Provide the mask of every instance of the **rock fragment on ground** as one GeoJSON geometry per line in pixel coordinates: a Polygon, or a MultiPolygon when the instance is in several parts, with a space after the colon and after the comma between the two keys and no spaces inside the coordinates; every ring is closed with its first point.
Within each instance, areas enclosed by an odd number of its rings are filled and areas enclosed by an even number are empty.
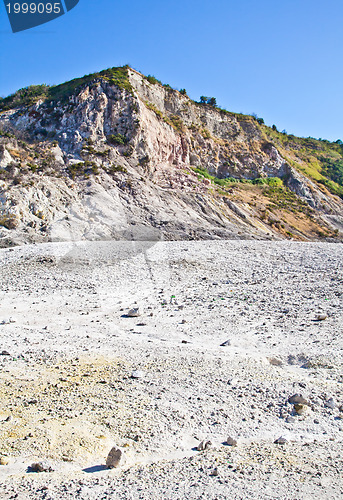
{"type": "Polygon", "coordinates": [[[134,370],[131,375],[131,378],[136,379],[140,379],[145,377],[146,376],[146,372],[145,372],[141,370],[134,370]]]}
{"type": "Polygon", "coordinates": [[[106,462],[106,466],[110,469],[118,467],[123,464],[124,460],[124,454],[120,447],[114,446],[113,446],[108,455],[106,462]]]}
{"type": "Polygon", "coordinates": [[[127,314],[128,317],[137,317],[141,316],[140,309],[138,308],[133,308],[129,310],[127,314]]]}
{"type": "Polygon", "coordinates": [[[50,463],[46,461],[39,461],[41,462],[32,463],[32,464],[30,467],[30,472],[35,472],[39,473],[46,472],[52,472],[55,470],[54,469],[50,463]]]}
{"type": "Polygon", "coordinates": [[[226,444],[230,446],[237,446],[237,440],[233,439],[232,437],[228,437],[226,441],[226,444]]]}
{"type": "Polygon", "coordinates": [[[197,447],[197,451],[204,451],[210,448],[211,448],[212,444],[213,443],[209,440],[202,440],[197,447]]]}
{"type": "Polygon", "coordinates": [[[316,321],[325,321],[323,320],[327,319],[327,315],[323,313],[320,313],[316,315],[316,321]]]}
{"type": "Polygon", "coordinates": [[[222,347],[230,346],[231,344],[231,340],[229,339],[220,344],[221,348],[222,347]]]}
{"type": "Polygon", "coordinates": [[[307,405],[309,404],[307,400],[301,395],[303,394],[295,394],[290,397],[289,396],[288,402],[291,404],[296,404],[307,405]]]}
{"type": "Polygon", "coordinates": [[[280,437],[274,441],[274,444],[283,445],[287,443],[288,442],[286,438],[282,437],[280,437]]]}
{"type": "Polygon", "coordinates": [[[329,408],[330,409],[335,409],[336,407],[337,406],[335,401],[332,397],[328,399],[325,403],[325,407],[329,408]]]}

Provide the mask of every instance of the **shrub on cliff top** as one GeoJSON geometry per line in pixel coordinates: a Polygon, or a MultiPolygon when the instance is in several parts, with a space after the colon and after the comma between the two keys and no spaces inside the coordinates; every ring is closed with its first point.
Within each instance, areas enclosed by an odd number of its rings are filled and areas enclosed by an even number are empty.
{"type": "Polygon", "coordinates": [[[88,84],[97,79],[106,81],[128,92],[132,93],[132,88],[128,76],[128,66],[122,67],[114,67],[95,73],[87,75],[81,78],[77,78],[56,86],[40,85],[34,85],[21,89],[5,98],[0,98],[0,111],[4,111],[23,106],[31,106],[40,99],[47,101],[66,101],[71,96],[81,89],[83,85],[88,84]]]}

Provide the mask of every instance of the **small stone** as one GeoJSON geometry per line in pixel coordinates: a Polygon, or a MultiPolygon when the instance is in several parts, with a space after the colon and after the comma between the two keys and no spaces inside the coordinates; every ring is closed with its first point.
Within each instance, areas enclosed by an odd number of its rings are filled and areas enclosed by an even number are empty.
{"type": "Polygon", "coordinates": [[[284,437],[280,437],[274,441],[274,444],[283,445],[287,443],[288,442],[287,439],[283,438],[284,437]]]}
{"type": "Polygon", "coordinates": [[[9,458],[7,457],[0,457],[0,464],[1,466],[5,466],[8,465],[9,461],[9,458]]]}
{"type": "Polygon", "coordinates": [[[3,319],[0,323],[0,325],[5,325],[9,324],[14,323],[17,321],[11,317],[9,318],[3,319]]]}
{"type": "Polygon", "coordinates": [[[128,317],[139,317],[141,315],[139,309],[140,308],[133,308],[129,310],[127,314],[128,317]]]}
{"type": "Polygon", "coordinates": [[[272,357],[273,358],[268,358],[269,362],[272,366],[282,366],[282,361],[276,358],[272,357]]]}
{"type": "Polygon", "coordinates": [[[320,313],[316,315],[316,321],[322,321],[326,319],[327,319],[327,315],[323,313],[320,313]]]}
{"type": "Polygon", "coordinates": [[[214,477],[220,476],[219,475],[219,473],[218,468],[215,468],[210,475],[214,477]]]}
{"type": "Polygon", "coordinates": [[[286,419],[286,422],[289,423],[294,423],[296,420],[294,417],[290,416],[289,415],[286,419]]]}
{"type": "Polygon", "coordinates": [[[299,404],[295,404],[294,407],[295,412],[300,416],[305,414],[308,408],[307,405],[299,404]]]}
{"type": "Polygon", "coordinates": [[[31,472],[39,472],[37,473],[46,472],[53,472],[54,470],[50,463],[45,461],[40,462],[34,463],[30,466],[31,472]]]}
{"type": "Polygon", "coordinates": [[[209,441],[204,440],[200,442],[197,448],[197,451],[203,451],[208,449],[212,446],[212,442],[208,440],[209,441]]]}
{"type": "Polygon", "coordinates": [[[11,355],[8,351],[4,350],[0,353],[2,356],[10,356],[11,355]]]}
{"type": "Polygon", "coordinates": [[[223,347],[226,346],[230,346],[231,344],[231,340],[228,340],[226,341],[221,344],[219,345],[223,347]]]}
{"type": "Polygon", "coordinates": [[[111,469],[120,466],[124,461],[124,454],[122,450],[118,447],[117,446],[113,446],[109,453],[109,454],[106,461],[106,466],[111,469]]]}
{"type": "Polygon", "coordinates": [[[131,378],[136,379],[140,379],[145,377],[146,373],[144,371],[138,370],[134,370],[131,375],[131,378]]]}
{"type": "Polygon", "coordinates": [[[230,446],[237,446],[237,440],[233,439],[232,437],[228,437],[226,441],[226,444],[230,446]]]}
{"type": "Polygon", "coordinates": [[[336,403],[334,399],[333,398],[329,398],[325,403],[325,407],[326,407],[330,409],[335,409],[336,407],[336,403]]]}
{"type": "Polygon", "coordinates": [[[295,404],[308,405],[308,401],[300,394],[295,394],[289,398],[288,401],[291,404],[295,404]]]}
{"type": "Polygon", "coordinates": [[[13,416],[11,415],[10,415],[3,421],[7,422],[11,422],[13,420],[13,416]]]}
{"type": "Polygon", "coordinates": [[[181,324],[186,324],[187,322],[184,318],[181,322],[181,324]]]}

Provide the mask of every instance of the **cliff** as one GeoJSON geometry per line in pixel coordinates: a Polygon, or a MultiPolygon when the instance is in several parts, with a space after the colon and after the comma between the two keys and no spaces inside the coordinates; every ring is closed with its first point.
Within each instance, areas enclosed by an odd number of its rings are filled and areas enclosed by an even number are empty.
{"type": "Polygon", "coordinates": [[[343,188],[336,170],[343,158],[343,144],[288,136],[266,126],[254,117],[232,113],[210,105],[193,102],[187,95],[125,66],[111,69],[54,87],[38,86],[22,90],[0,101],[0,238],[2,246],[27,242],[91,239],[149,239],[238,238],[315,240],[321,238],[340,240],[343,227],[343,188]]]}

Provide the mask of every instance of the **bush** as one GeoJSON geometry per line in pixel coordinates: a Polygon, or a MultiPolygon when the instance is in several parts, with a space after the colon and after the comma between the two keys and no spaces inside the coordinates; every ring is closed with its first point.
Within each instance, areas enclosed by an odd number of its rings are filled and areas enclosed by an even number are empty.
{"type": "Polygon", "coordinates": [[[325,158],[320,158],[323,164],[323,171],[327,177],[341,186],[343,186],[343,160],[336,160],[325,158]]]}
{"type": "Polygon", "coordinates": [[[125,145],[128,141],[128,140],[124,135],[120,134],[115,134],[117,135],[109,135],[107,138],[107,142],[114,145],[125,145]]]}
{"type": "Polygon", "coordinates": [[[217,106],[217,102],[215,97],[200,96],[200,103],[203,104],[207,104],[212,106],[215,107],[217,106]]]}
{"type": "Polygon", "coordinates": [[[161,82],[153,76],[152,75],[148,75],[146,78],[149,83],[154,84],[161,84],[161,82]]]}
{"type": "Polygon", "coordinates": [[[139,165],[144,167],[148,165],[150,161],[150,159],[148,155],[145,156],[139,159],[139,165]]]}
{"type": "Polygon", "coordinates": [[[112,164],[107,170],[107,173],[112,174],[119,172],[123,173],[127,173],[127,169],[126,168],[119,165],[112,164]]]}
{"type": "Polygon", "coordinates": [[[273,187],[281,187],[283,186],[283,182],[281,178],[275,177],[268,177],[264,178],[258,178],[253,180],[252,183],[256,185],[267,185],[273,187]]]}
{"type": "Polygon", "coordinates": [[[205,168],[199,167],[197,168],[193,168],[193,171],[201,176],[210,180],[217,185],[224,186],[231,183],[240,183],[256,185],[264,185],[268,186],[272,188],[284,188],[283,179],[276,177],[269,177],[263,178],[249,179],[241,178],[241,179],[230,177],[221,179],[211,175],[205,168]]]}
{"type": "Polygon", "coordinates": [[[73,180],[78,176],[83,176],[86,178],[88,178],[90,174],[96,175],[99,173],[99,169],[96,163],[94,162],[87,161],[83,162],[75,163],[73,164],[68,166],[68,172],[73,180]]]}

